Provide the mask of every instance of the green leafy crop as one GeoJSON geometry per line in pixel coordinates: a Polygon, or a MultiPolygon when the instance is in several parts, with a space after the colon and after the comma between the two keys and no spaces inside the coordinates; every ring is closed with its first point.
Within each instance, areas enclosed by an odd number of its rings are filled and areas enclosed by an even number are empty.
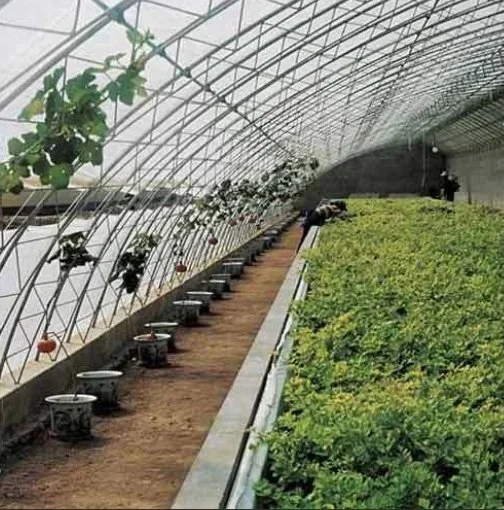
{"type": "Polygon", "coordinates": [[[308,253],[310,291],[306,300],[295,307],[297,319],[289,378],[283,398],[283,412],[269,437],[270,460],[263,480],[256,487],[264,508],[503,508],[504,504],[504,268],[503,248],[504,216],[478,207],[464,206],[446,207],[442,202],[421,200],[349,200],[349,209],[359,214],[353,222],[340,222],[323,228],[319,246],[308,253]]]}

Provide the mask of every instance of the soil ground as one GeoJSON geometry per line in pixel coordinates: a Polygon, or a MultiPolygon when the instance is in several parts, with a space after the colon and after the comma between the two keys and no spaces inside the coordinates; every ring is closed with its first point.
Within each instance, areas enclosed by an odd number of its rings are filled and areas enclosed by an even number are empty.
{"type": "Polygon", "coordinates": [[[261,325],[294,257],[300,229],[295,225],[284,234],[275,248],[266,252],[255,265],[246,267],[244,277],[233,282],[233,292],[221,300],[212,302],[212,313],[201,317],[201,326],[192,328],[181,328],[177,341],[180,350],[169,358],[170,365],[161,369],[144,369],[132,362],[127,365],[120,386],[121,409],[111,415],[94,418],[94,437],[86,441],[72,444],[60,442],[43,434],[32,444],[19,448],[1,468],[0,483],[0,508],[169,508],[175,497],[261,325]]]}

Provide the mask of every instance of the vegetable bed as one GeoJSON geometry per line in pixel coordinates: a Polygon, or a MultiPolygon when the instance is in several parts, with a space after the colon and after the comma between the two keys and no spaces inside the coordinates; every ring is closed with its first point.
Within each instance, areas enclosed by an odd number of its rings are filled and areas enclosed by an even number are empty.
{"type": "Polygon", "coordinates": [[[318,247],[308,253],[310,293],[296,308],[297,321],[289,380],[285,389],[282,413],[273,432],[268,435],[270,458],[264,478],[257,486],[260,505],[265,508],[504,508],[504,216],[486,208],[462,205],[452,206],[432,199],[411,200],[349,200],[349,209],[359,215],[351,222],[340,222],[324,227],[318,247]]]}

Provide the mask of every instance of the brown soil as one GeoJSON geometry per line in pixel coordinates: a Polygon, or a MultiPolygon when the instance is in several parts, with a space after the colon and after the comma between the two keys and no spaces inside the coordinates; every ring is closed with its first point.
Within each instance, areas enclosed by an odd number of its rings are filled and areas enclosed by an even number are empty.
{"type": "Polygon", "coordinates": [[[111,416],[94,418],[94,439],[72,444],[60,442],[47,436],[41,437],[33,444],[19,449],[2,468],[0,479],[0,508],[169,508],[175,497],[260,327],[293,259],[300,229],[295,226],[284,234],[276,247],[265,253],[255,265],[247,267],[243,278],[233,282],[233,292],[223,300],[212,302],[212,314],[201,317],[201,327],[181,329],[178,338],[179,352],[170,356],[170,365],[164,369],[143,369],[132,363],[127,366],[121,384],[121,410],[111,416]]]}

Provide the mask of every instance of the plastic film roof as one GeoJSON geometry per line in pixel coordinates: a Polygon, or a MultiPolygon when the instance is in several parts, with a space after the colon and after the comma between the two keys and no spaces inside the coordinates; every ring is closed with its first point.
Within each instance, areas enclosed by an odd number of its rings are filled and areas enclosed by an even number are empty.
{"type": "MultiPolygon", "coordinates": [[[[44,75],[63,65],[69,77],[113,54],[132,51],[126,35],[127,29],[150,30],[155,38],[145,72],[148,95],[130,107],[119,105],[106,110],[111,131],[107,140],[103,165],[79,169],[72,183],[78,193],[38,190],[25,197],[22,212],[30,204],[32,220],[41,206],[64,200],[73,205],[53,223],[36,227],[26,220],[16,229],[2,231],[0,247],[0,369],[18,382],[22,377],[14,371],[34,356],[33,342],[48,325],[65,340],[76,335],[84,342],[93,327],[107,327],[115,313],[131,313],[135,298],[127,300],[108,281],[115,260],[137,231],[168,233],[181,214],[182,206],[153,209],[146,207],[112,216],[99,210],[83,216],[88,200],[108,201],[117,195],[161,188],[195,194],[224,179],[252,178],[288,157],[313,155],[325,166],[380,146],[425,140],[447,153],[473,151],[500,142],[504,135],[503,76],[504,65],[502,33],[504,6],[500,0],[0,0],[0,158],[7,157],[7,139],[27,131],[27,123],[16,119],[39,87],[44,75]],[[62,235],[78,231],[85,234],[87,246],[99,259],[98,266],[73,273],[62,283],[56,266],[44,264],[62,235]]],[[[146,303],[172,276],[173,246],[165,240],[149,263],[139,300],[146,303]]],[[[239,231],[221,230],[226,242],[217,248],[215,256],[252,235],[245,227],[239,231]]],[[[199,233],[186,245],[191,267],[198,267],[208,254],[197,242],[199,233]]],[[[39,187],[32,179],[27,187],[39,187]]]]}
{"type": "MultiPolygon", "coordinates": [[[[54,66],[64,64],[69,75],[120,51],[129,52],[125,25],[153,32],[157,46],[147,67],[149,97],[131,108],[121,106],[108,114],[115,127],[108,144],[105,163],[100,171],[90,167],[83,172],[125,184],[134,176],[160,181],[171,175],[209,178],[231,172],[253,172],[290,152],[316,154],[322,161],[333,162],[369,148],[420,137],[465,108],[473,101],[501,87],[503,66],[501,32],[504,9],[500,0],[399,0],[377,1],[345,0],[122,0],[53,0],[44,3],[31,0],[3,0],[0,4],[0,45],[7,49],[0,65],[0,134],[3,139],[23,129],[14,119],[39,85],[41,77],[54,66]]],[[[463,148],[447,143],[448,151],[463,148]]]]}

